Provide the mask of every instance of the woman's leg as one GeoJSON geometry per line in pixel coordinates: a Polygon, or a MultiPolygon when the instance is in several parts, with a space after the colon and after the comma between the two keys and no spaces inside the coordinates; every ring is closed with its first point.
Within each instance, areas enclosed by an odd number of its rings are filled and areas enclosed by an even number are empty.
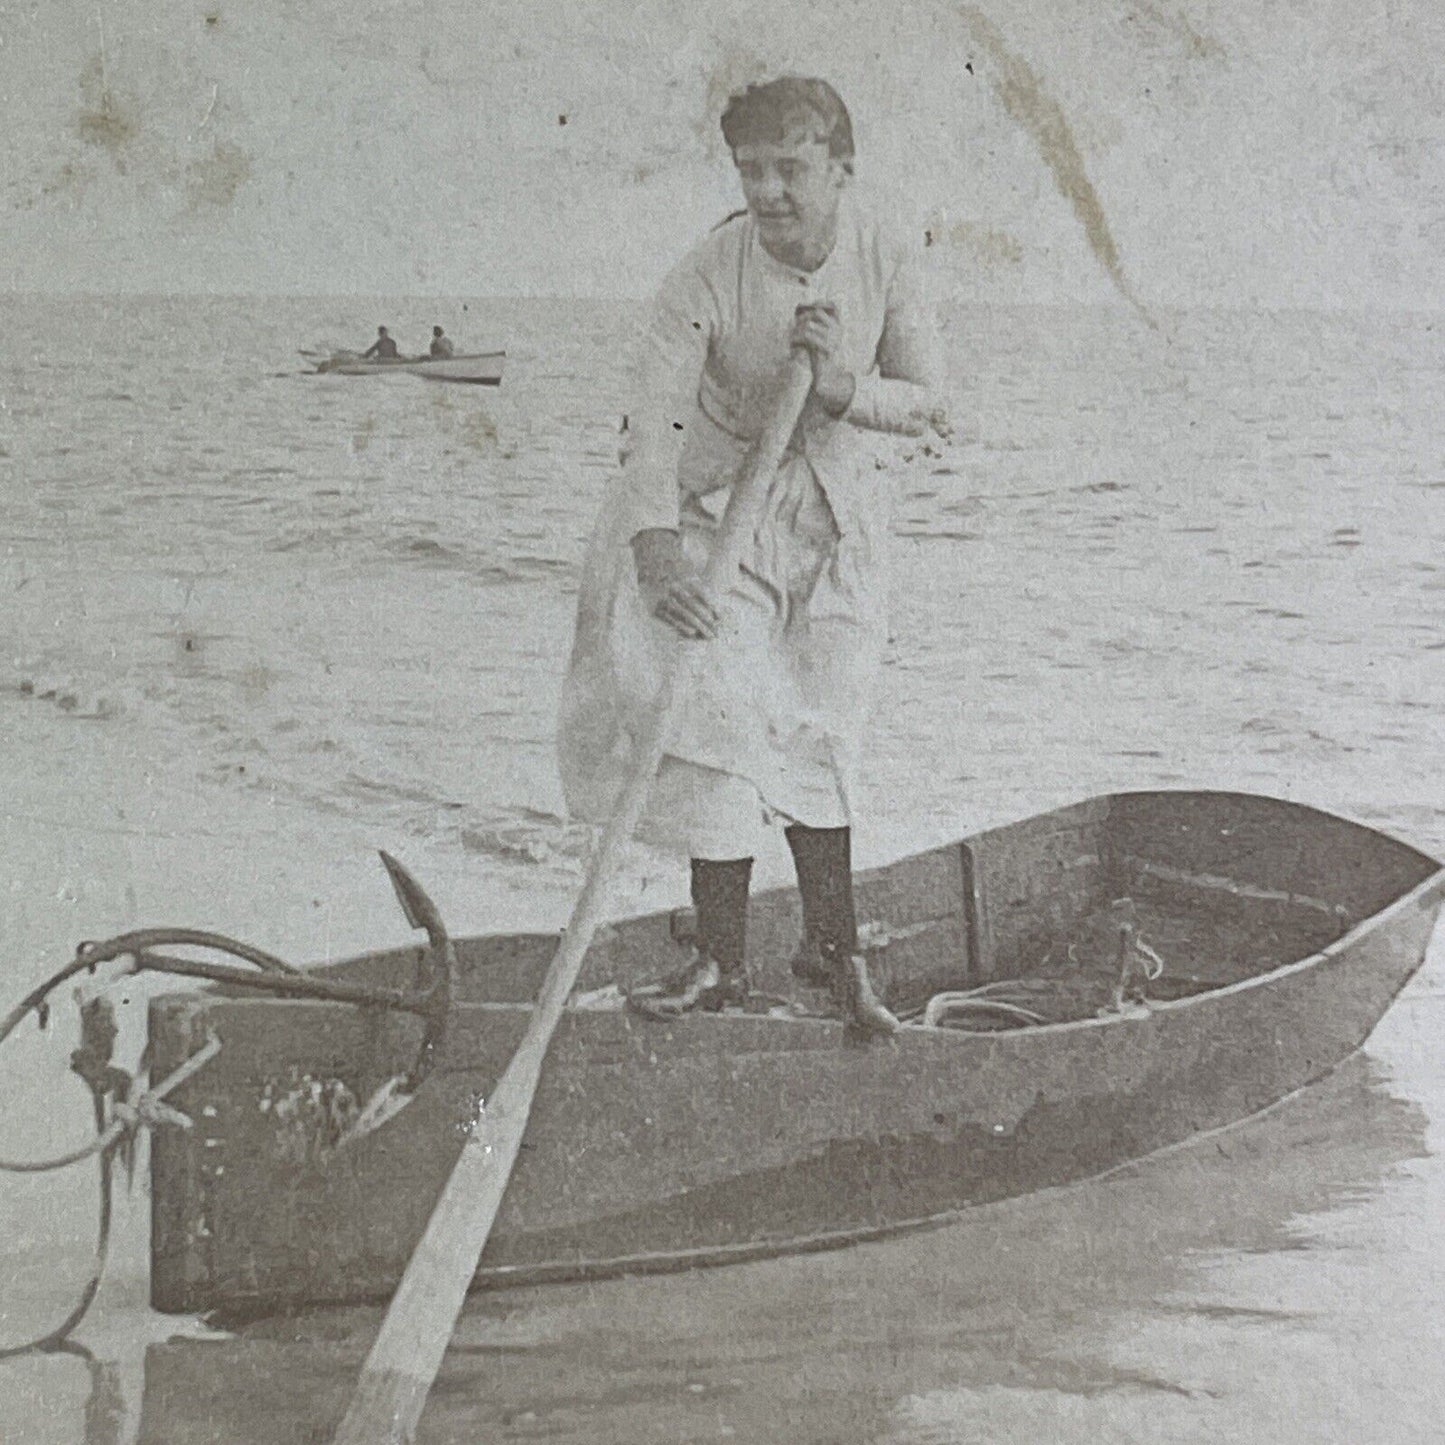
{"type": "Polygon", "coordinates": [[[743,1000],[749,991],[746,964],[747,907],[754,851],[763,833],[763,805],[754,785],[739,777],[669,756],[662,761],[643,831],[650,840],[667,839],[685,847],[690,859],[692,900],[696,918],[695,952],[684,968],[657,991],[641,991],[630,999],[635,1010],[648,1015],[672,1017],[697,1007],[712,1008],[743,1000]]]}
{"type": "Polygon", "coordinates": [[[748,894],[753,858],[747,857],[723,861],[695,858],[691,860],[691,895],[696,917],[697,945],[700,952],[717,963],[724,974],[740,974],[745,967],[748,894]]]}
{"type": "Polygon", "coordinates": [[[846,1014],[858,1025],[874,1032],[893,1032],[899,1024],[874,993],[858,943],[851,865],[851,831],[848,827],[816,828],[794,823],[785,830],[797,870],[804,920],[804,942],[793,971],[808,982],[831,983],[846,1014]]]}
{"type": "Polygon", "coordinates": [[[657,992],[636,994],[629,1000],[633,1009],[651,1017],[674,1017],[698,1007],[717,1009],[731,1002],[742,1002],[749,990],[745,965],[748,892],[753,861],[752,857],[726,860],[691,858],[691,890],[696,918],[695,949],[686,966],[657,992]]]}
{"type": "Polygon", "coordinates": [[[857,949],[857,937],[851,863],[851,829],[847,827],[816,828],[794,822],[784,829],[794,859],[802,904],[805,937],[814,948],[851,953],[857,949]]]}

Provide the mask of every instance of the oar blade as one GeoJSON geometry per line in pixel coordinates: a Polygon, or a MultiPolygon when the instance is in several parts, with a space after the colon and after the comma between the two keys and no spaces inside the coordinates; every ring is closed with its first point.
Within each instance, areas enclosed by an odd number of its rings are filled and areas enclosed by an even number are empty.
{"type": "Polygon", "coordinates": [[[495,1091],[491,1105],[478,1105],[478,1117],[393,1299],[347,1413],[333,1439],[333,1445],[413,1445],[416,1429],[507,1187],[523,1133],[536,1079],[533,1054],[526,1056],[519,1068],[515,1059],[495,1091]]]}

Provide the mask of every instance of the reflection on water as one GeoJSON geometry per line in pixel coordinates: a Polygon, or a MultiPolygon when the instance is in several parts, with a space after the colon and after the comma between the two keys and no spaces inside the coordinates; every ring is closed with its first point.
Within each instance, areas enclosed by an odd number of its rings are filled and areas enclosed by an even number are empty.
{"type": "MultiPolygon", "coordinates": [[[[840,1253],[661,1278],[488,1294],[470,1302],[425,1417],[424,1441],[524,1440],[622,1442],[734,1439],[751,1442],[878,1442],[1321,1439],[1323,1435],[1242,1431],[1237,1396],[1256,1409],[1273,1352],[1300,1354],[1333,1329],[1328,1305],[1290,1279],[1298,1256],[1316,1272],[1341,1245],[1331,1211],[1366,1212],[1426,1150],[1423,1110],[1391,1093],[1380,1065],[1359,1055],[1322,1083],[1253,1122],[1091,1184],[985,1208],[945,1230],[840,1253]],[[1270,1264],[1256,1279],[1252,1260],[1270,1264]]],[[[356,1309],[262,1322],[225,1341],[158,1344],[148,1351],[142,1440],[150,1445],[192,1445],[230,1439],[290,1445],[329,1439],[379,1318],[377,1311],[356,1309]]]]}

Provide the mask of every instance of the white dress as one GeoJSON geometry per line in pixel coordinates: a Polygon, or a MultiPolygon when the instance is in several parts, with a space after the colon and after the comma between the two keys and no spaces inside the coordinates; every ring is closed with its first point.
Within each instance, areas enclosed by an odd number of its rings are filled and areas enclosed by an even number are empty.
{"type": "Polygon", "coordinates": [[[563,690],[558,762],[569,809],[582,820],[605,822],[631,770],[635,745],[650,712],[667,648],[700,648],[638,836],[701,858],[750,857],[762,822],[774,816],[823,828],[851,823],[854,772],[885,631],[890,480],[860,445],[858,427],[921,435],[939,412],[936,335],[922,291],[919,256],[845,196],[833,250],[811,274],[786,266],[762,248],[750,216],[734,217],[707,236],[668,277],[656,299],[641,351],[629,454],[608,489],[584,564],[574,645],[563,690]],[[686,643],[647,613],[638,592],[630,539],[643,529],[679,529],[687,552],[701,567],[734,480],[770,411],[798,305],[826,301],[838,307],[843,339],[838,358],[858,379],[851,407],[839,420],[811,402],[775,479],[752,548],[727,596],[717,600],[726,621],[722,636],[706,643],[686,643]]]}

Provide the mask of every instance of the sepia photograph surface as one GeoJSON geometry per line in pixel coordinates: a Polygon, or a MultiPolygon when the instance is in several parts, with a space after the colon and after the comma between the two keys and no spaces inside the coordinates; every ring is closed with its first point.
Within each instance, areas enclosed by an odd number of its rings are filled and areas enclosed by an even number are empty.
{"type": "Polygon", "coordinates": [[[1445,16],[1431,0],[980,0],[976,3],[615,0],[0,0],[0,90],[8,97],[0,238],[0,1440],[18,1445],[437,1445],[540,1440],[588,1445],[1013,1445],[1148,1442],[1423,1445],[1441,1438],[1445,1074],[1441,1062],[1445,808],[1445,16]]]}

